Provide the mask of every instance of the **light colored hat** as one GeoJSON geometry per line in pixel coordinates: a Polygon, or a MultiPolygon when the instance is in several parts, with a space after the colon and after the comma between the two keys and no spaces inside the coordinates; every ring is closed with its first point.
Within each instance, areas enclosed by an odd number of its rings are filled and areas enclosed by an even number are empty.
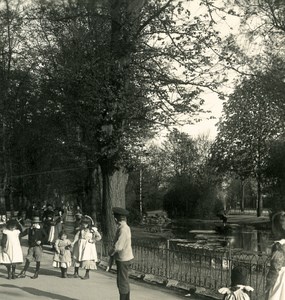
{"type": "Polygon", "coordinates": [[[81,223],[85,223],[86,224],[94,226],[92,225],[94,225],[94,221],[93,220],[90,216],[86,215],[84,215],[83,220],[82,218],[81,223]]]}

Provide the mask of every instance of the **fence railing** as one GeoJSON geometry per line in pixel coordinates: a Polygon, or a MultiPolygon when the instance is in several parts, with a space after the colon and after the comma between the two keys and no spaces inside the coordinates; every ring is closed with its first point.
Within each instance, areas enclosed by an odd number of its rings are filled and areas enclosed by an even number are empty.
{"type": "MultiPolygon", "coordinates": [[[[248,284],[254,288],[254,292],[252,292],[251,299],[262,299],[265,287],[265,280],[269,263],[269,258],[266,254],[250,252],[245,252],[240,249],[222,248],[211,249],[206,247],[202,247],[194,248],[190,245],[176,240],[169,240],[166,242],[146,242],[139,240],[133,240],[133,251],[135,257],[132,264],[132,269],[145,274],[150,274],[161,277],[167,280],[171,279],[176,280],[184,284],[199,287],[203,287],[216,293],[219,288],[230,285],[230,270],[237,265],[241,265],[247,268],[249,275],[248,284]]],[[[109,243],[99,242],[97,248],[99,257],[104,261],[108,258],[109,243]]]]}

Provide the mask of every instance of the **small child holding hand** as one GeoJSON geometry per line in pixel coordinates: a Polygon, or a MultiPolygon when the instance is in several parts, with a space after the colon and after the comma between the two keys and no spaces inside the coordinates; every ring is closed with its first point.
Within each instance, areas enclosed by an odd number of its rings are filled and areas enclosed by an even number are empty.
{"type": "Polygon", "coordinates": [[[54,246],[55,248],[55,253],[53,259],[53,266],[61,269],[61,277],[63,278],[67,278],[67,271],[68,267],[70,267],[72,262],[71,253],[70,248],[71,250],[71,241],[67,238],[67,234],[64,231],[60,232],[59,237],[56,241],[54,246]]]}

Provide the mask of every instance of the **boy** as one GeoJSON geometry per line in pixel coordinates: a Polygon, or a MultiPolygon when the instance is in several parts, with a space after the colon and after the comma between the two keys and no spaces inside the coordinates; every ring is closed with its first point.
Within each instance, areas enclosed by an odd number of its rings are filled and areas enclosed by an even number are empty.
{"type": "Polygon", "coordinates": [[[24,268],[18,276],[18,278],[25,278],[26,276],[26,272],[29,266],[31,261],[34,260],[36,261],[36,267],[35,274],[30,278],[34,279],[38,278],[40,268],[40,264],[42,256],[42,251],[43,253],[42,246],[44,241],[46,237],[46,232],[42,229],[40,225],[41,221],[40,221],[39,217],[33,217],[31,227],[24,230],[21,234],[21,236],[25,236],[28,235],[28,244],[29,246],[25,264],[24,268]]]}

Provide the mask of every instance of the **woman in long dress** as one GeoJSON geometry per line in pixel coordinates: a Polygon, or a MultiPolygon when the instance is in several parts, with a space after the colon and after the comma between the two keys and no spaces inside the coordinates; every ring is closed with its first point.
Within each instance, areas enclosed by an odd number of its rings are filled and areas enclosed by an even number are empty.
{"type": "Polygon", "coordinates": [[[18,229],[19,225],[17,221],[12,219],[12,220],[7,221],[6,227],[3,231],[3,235],[1,243],[0,263],[6,266],[8,275],[8,279],[14,279],[16,278],[15,274],[16,264],[19,264],[23,262],[23,256],[22,249],[20,243],[20,235],[21,231],[18,229]]]}
{"type": "Polygon", "coordinates": [[[75,261],[75,267],[74,276],[75,278],[79,277],[78,271],[80,267],[86,270],[85,275],[82,279],[89,279],[89,271],[93,269],[97,269],[96,262],[98,261],[97,254],[96,246],[95,242],[100,240],[101,236],[97,229],[94,225],[93,220],[88,216],[84,216],[80,230],[76,234],[74,238],[73,245],[73,257],[75,261]]]}
{"type": "Polygon", "coordinates": [[[275,214],[272,218],[272,231],[276,239],[277,240],[273,243],[272,250],[270,265],[266,280],[266,288],[267,300],[285,300],[285,212],[283,211],[275,214]]]}

